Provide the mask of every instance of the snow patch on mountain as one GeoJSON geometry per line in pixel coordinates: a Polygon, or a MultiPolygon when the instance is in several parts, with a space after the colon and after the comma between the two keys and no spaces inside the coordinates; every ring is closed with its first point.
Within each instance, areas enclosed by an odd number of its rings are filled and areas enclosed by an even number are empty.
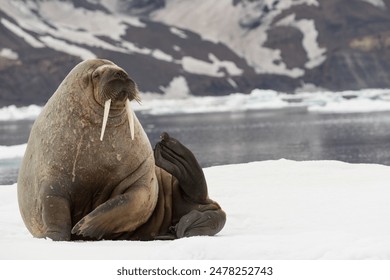
{"type": "Polygon", "coordinates": [[[28,75],[36,69],[27,67],[30,61],[45,59],[32,82],[31,92],[38,93],[35,102],[42,104],[49,93],[61,80],[66,71],[80,59],[104,57],[131,69],[135,62],[143,64],[131,73],[139,84],[144,86],[144,91],[161,93],[161,86],[165,88],[175,77],[182,76],[187,80],[193,95],[215,95],[228,94],[235,91],[248,93],[255,88],[269,88],[292,93],[302,84],[309,83],[322,88],[338,90],[380,87],[387,88],[389,83],[385,74],[389,66],[387,56],[388,0],[353,0],[356,10],[338,9],[339,1],[313,0],[236,0],[222,1],[200,0],[180,0],[138,1],[108,0],[46,1],[30,0],[16,1],[2,1],[0,8],[0,29],[4,30],[3,39],[5,44],[0,48],[5,74],[2,79],[10,81],[2,90],[7,97],[2,102],[4,106],[13,104],[26,105],[33,101],[31,95],[27,95],[17,80],[7,78],[17,70],[28,75]],[[53,75],[47,80],[44,74],[48,64],[52,64],[53,75]],[[323,76],[321,69],[326,60],[327,78],[323,76]],[[48,93],[42,93],[41,89],[43,85],[51,87],[48,93]],[[148,80],[150,69],[154,69],[153,81],[148,80]],[[18,46],[21,38],[28,43],[18,46]],[[359,30],[353,28],[353,24],[359,24],[359,30]],[[9,61],[4,58],[11,59],[17,57],[18,61],[9,61]],[[13,92],[19,92],[21,97],[17,96],[13,92]],[[54,50],[46,52],[47,47],[54,50]]]}
{"type": "Polygon", "coordinates": [[[382,1],[384,0],[361,0],[361,1],[369,3],[377,7],[384,9],[386,9],[386,4],[382,1]]]}
{"type": "MultiPolygon", "coordinates": [[[[267,32],[272,25],[275,18],[285,10],[293,6],[302,4],[319,6],[318,0],[300,0],[296,1],[292,0],[278,1],[273,0],[255,1],[241,1],[235,5],[233,1],[189,0],[167,0],[165,7],[156,11],[151,15],[152,19],[195,32],[201,35],[203,39],[215,42],[222,42],[232,49],[245,59],[249,65],[253,67],[257,73],[279,74],[295,78],[300,77],[304,75],[304,69],[296,68],[289,69],[282,59],[280,50],[271,49],[264,46],[267,41],[267,32]],[[253,23],[249,24],[249,19],[253,19],[253,23]]],[[[313,23],[306,21],[298,21],[295,26],[304,32],[309,31],[309,35],[305,36],[303,44],[305,49],[308,53],[309,60],[305,66],[308,68],[313,68],[321,64],[324,60],[323,54],[324,50],[318,46],[317,42],[313,43],[317,38],[317,32],[313,23]]]]}
{"type": "Polygon", "coordinates": [[[50,36],[41,36],[40,39],[49,47],[58,51],[70,54],[71,55],[80,57],[83,60],[96,58],[96,55],[84,48],[79,47],[75,45],[70,44],[62,40],[56,39],[50,36]]]}
{"type": "Polygon", "coordinates": [[[158,49],[154,49],[156,50],[151,51],[152,56],[157,59],[160,60],[166,61],[168,62],[172,62],[174,60],[172,56],[158,49]]]}
{"type": "Polygon", "coordinates": [[[75,8],[72,3],[55,1],[45,1],[43,2],[39,2],[40,7],[39,11],[40,15],[58,28],[63,29],[77,30],[81,27],[84,31],[92,34],[96,36],[101,35],[109,36],[114,40],[119,40],[125,33],[127,28],[127,24],[142,28],[147,26],[136,18],[123,16],[114,16],[98,10],[93,11],[82,8],[75,8]]]}
{"type": "Polygon", "coordinates": [[[147,55],[151,53],[151,50],[147,48],[142,47],[138,47],[135,43],[127,41],[123,41],[122,43],[121,41],[121,46],[126,49],[129,53],[137,53],[147,55]]]}
{"type": "Polygon", "coordinates": [[[296,28],[300,30],[303,36],[302,44],[308,56],[308,60],[305,65],[306,68],[311,69],[316,67],[322,64],[326,60],[326,56],[323,54],[326,52],[326,48],[321,48],[319,45],[317,40],[318,36],[318,31],[316,30],[314,20],[304,19],[296,20],[295,14],[291,14],[283,19],[276,23],[276,25],[283,26],[290,26],[296,28]]]}
{"type": "Polygon", "coordinates": [[[154,57],[156,59],[169,62],[173,62],[180,63],[176,61],[175,61],[172,56],[158,49],[154,49],[154,50],[144,47],[139,47],[134,43],[126,41],[122,41],[124,42],[121,42],[121,46],[125,49],[127,53],[136,53],[144,55],[150,55],[154,57]]]}
{"type": "Polygon", "coordinates": [[[184,31],[174,27],[171,27],[170,29],[171,33],[172,33],[178,36],[183,39],[187,39],[188,37],[185,33],[184,31]]]}
{"type": "Polygon", "coordinates": [[[210,76],[219,77],[224,77],[225,73],[220,70],[225,70],[228,74],[234,76],[241,75],[243,71],[239,68],[231,61],[220,61],[214,54],[209,54],[209,59],[211,62],[200,60],[192,57],[186,56],[182,58],[182,63],[184,70],[190,73],[198,74],[202,74],[210,76]]]}
{"type": "Polygon", "coordinates": [[[23,29],[4,18],[1,19],[1,24],[6,27],[6,28],[17,36],[23,39],[31,46],[35,48],[43,48],[45,45],[41,42],[37,40],[32,36],[23,30],[23,29]]]}
{"type": "MultiPolygon", "coordinates": [[[[100,10],[91,11],[80,7],[76,7],[70,2],[51,1],[35,2],[26,1],[27,5],[23,5],[9,1],[2,9],[17,22],[18,26],[3,18],[2,22],[9,30],[23,38],[33,47],[42,47],[46,46],[55,50],[79,57],[83,60],[97,57],[88,47],[95,47],[123,53],[136,53],[151,56],[156,59],[181,65],[186,72],[194,74],[208,75],[214,77],[235,76],[240,75],[244,72],[233,62],[219,59],[213,54],[209,54],[209,60],[205,61],[189,56],[185,56],[180,59],[174,59],[173,56],[159,49],[152,49],[140,46],[133,42],[126,41],[122,38],[126,33],[129,24],[138,28],[145,28],[147,26],[138,19],[124,15],[113,16],[100,10]],[[23,30],[38,34],[36,38],[23,30]],[[110,38],[113,42],[105,40],[101,36],[110,38]]],[[[185,31],[172,27],[168,31],[183,39],[188,38],[185,31]]]]}
{"type": "MultiPolygon", "coordinates": [[[[37,9],[37,3],[30,1],[2,1],[1,10],[14,20],[15,20],[17,25],[21,28],[27,31],[33,31],[39,34],[43,34],[48,32],[50,28],[47,24],[42,21],[35,12],[37,9]]],[[[43,47],[43,45],[35,47],[43,47]]]]}
{"type": "Polygon", "coordinates": [[[17,53],[12,50],[8,48],[4,48],[0,49],[0,57],[6,58],[12,60],[17,60],[19,56],[18,57],[18,53],[17,53]]]}
{"type": "MultiPolygon", "coordinates": [[[[161,87],[162,90],[165,94],[163,98],[166,99],[180,99],[189,98],[190,94],[190,90],[188,84],[186,80],[183,76],[176,76],[178,77],[174,77],[167,87],[161,87]]],[[[156,98],[156,95],[153,95],[153,98],[156,98]]],[[[161,97],[160,93],[157,96],[161,97]]],[[[170,110],[170,108],[167,109],[170,110]]]]}
{"type": "Polygon", "coordinates": [[[86,9],[74,7],[72,3],[59,1],[42,1],[36,2],[28,1],[21,3],[17,1],[7,1],[2,6],[2,10],[16,21],[17,26],[6,19],[2,18],[1,23],[11,31],[23,39],[32,46],[37,48],[47,46],[56,50],[75,55],[83,59],[97,56],[84,48],[75,44],[93,47],[99,47],[108,50],[127,53],[127,49],[118,47],[99,38],[98,36],[106,36],[115,41],[119,41],[126,31],[129,25],[141,28],[147,27],[139,19],[127,16],[115,16],[99,11],[91,11],[86,9]],[[40,42],[26,31],[39,34],[44,43],[40,42]]]}

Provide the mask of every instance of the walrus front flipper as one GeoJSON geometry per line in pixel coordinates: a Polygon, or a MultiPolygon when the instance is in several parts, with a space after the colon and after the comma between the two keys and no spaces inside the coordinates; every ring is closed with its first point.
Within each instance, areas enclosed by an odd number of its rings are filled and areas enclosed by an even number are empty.
{"type": "MultiPolygon", "coordinates": [[[[128,233],[129,235],[138,227],[147,221],[155,206],[154,195],[154,191],[151,192],[149,188],[143,187],[132,187],[125,193],[112,198],[99,206],[83,218],[72,228],[72,234],[80,235],[84,237],[91,238],[98,240],[103,239],[117,239],[117,236],[122,233],[124,234],[128,233]]],[[[157,193],[157,187],[155,191],[157,193]]],[[[126,239],[124,236],[122,239],[126,239]]]]}
{"type": "Polygon", "coordinates": [[[43,192],[42,207],[42,219],[44,226],[45,232],[39,235],[33,234],[37,237],[49,238],[55,241],[69,241],[71,238],[70,229],[71,231],[71,219],[70,212],[69,200],[60,195],[56,195],[47,192],[43,192]]]}
{"type": "Polygon", "coordinates": [[[225,226],[226,216],[225,212],[220,209],[217,210],[209,210],[202,212],[195,210],[193,210],[186,215],[181,218],[179,222],[175,227],[176,235],[178,238],[196,236],[202,236],[206,235],[211,236],[216,234],[225,226]]]}
{"type": "Polygon", "coordinates": [[[203,171],[195,157],[191,151],[176,139],[169,136],[167,132],[161,133],[161,141],[155,145],[155,162],[157,166],[165,170],[177,178],[180,184],[180,187],[188,197],[190,197],[193,202],[198,203],[204,203],[207,201],[208,197],[207,185],[203,171]]]}

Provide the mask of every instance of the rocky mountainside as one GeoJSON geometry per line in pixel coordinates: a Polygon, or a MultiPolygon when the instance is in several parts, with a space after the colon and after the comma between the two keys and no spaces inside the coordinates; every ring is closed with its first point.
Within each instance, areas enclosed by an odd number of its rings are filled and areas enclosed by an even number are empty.
{"type": "Polygon", "coordinates": [[[304,87],[338,90],[370,88],[390,88],[390,0],[223,0],[219,1],[207,0],[51,0],[0,0],[0,106],[11,105],[44,104],[72,67],[83,59],[98,57],[110,59],[125,69],[138,84],[141,91],[173,95],[221,95],[237,92],[249,92],[255,88],[272,89],[291,93],[304,87]]]}

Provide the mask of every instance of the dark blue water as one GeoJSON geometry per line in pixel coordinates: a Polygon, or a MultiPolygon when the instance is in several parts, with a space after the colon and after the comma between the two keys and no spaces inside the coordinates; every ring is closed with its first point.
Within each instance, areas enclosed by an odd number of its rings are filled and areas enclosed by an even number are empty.
{"type": "MultiPolygon", "coordinates": [[[[226,164],[231,164],[284,158],[296,160],[338,160],[353,163],[376,163],[390,165],[390,112],[349,114],[320,114],[308,112],[304,109],[285,109],[281,110],[254,111],[227,113],[215,113],[157,116],[137,114],[153,146],[158,140],[161,132],[166,131],[186,145],[192,150],[203,167],[226,164]]],[[[0,122],[0,145],[13,145],[26,143],[32,123],[30,120],[19,122],[0,122]]],[[[21,159],[0,160],[0,185],[16,182],[18,165],[21,159]]]]}

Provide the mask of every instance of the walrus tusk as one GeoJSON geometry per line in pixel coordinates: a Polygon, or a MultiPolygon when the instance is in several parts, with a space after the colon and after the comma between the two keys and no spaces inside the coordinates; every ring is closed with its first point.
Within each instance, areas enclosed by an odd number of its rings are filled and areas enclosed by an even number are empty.
{"type": "Polygon", "coordinates": [[[126,102],[126,110],[128,117],[130,129],[131,139],[134,140],[134,115],[133,111],[131,107],[130,100],[127,99],[126,102]]]}
{"type": "Polygon", "coordinates": [[[110,109],[111,99],[108,99],[105,103],[104,107],[104,111],[103,122],[101,132],[100,140],[102,141],[103,139],[104,134],[107,123],[109,113],[110,109]]]}

